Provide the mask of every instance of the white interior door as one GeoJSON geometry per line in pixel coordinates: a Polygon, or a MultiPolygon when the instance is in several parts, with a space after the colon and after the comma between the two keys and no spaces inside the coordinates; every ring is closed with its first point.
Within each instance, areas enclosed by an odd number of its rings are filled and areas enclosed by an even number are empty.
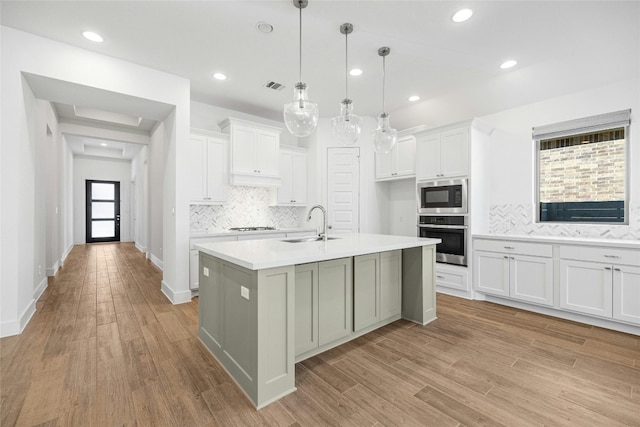
{"type": "Polygon", "coordinates": [[[351,148],[328,148],[327,176],[328,180],[327,193],[328,207],[328,224],[332,233],[359,232],[359,148],[355,147],[351,148]]]}

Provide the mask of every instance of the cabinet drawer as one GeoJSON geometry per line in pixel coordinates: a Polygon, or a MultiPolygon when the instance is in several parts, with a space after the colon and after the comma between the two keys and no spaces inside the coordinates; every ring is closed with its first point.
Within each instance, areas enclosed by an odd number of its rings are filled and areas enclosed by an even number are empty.
{"type": "Polygon", "coordinates": [[[466,291],[468,290],[467,283],[467,272],[460,272],[444,271],[436,268],[436,282],[437,286],[439,286],[466,291]]]}
{"type": "Polygon", "coordinates": [[[640,251],[636,250],[631,250],[612,248],[561,245],[560,248],[560,258],[565,259],[571,259],[575,260],[627,265],[640,266],[640,251]]]}
{"type": "Polygon", "coordinates": [[[533,243],[517,241],[499,240],[476,239],[473,244],[474,250],[479,250],[504,253],[509,253],[534,256],[548,257],[552,257],[552,245],[541,243],[533,243]]]}

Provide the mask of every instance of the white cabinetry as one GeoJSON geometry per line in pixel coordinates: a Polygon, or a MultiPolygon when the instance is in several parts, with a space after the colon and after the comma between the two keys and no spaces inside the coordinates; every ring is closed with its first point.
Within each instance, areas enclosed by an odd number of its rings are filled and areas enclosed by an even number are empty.
{"type": "Polygon", "coordinates": [[[400,316],[401,310],[402,258],[402,251],[393,251],[363,255],[354,257],[354,331],[358,331],[394,316],[400,316]]]}
{"type": "Polygon", "coordinates": [[[473,264],[474,274],[474,289],[481,292],[552,307],[554,302],[553,283],[553,252],[552,245],[537,243],[527,243],[514,241],[486,240],[475,239],[474,244],[473,264]]]}
{"type": "Polygon", "coordinates": [[[308,264],[296,265],[295,286],[295,352],[296,356],[315,349],[347,336],[352,333],[352,258],[345,258],[308,264]]]}
{"type": "Polygon", "coordinates": [[[440,132],[433,130],[422,132],[416,135],[416,178],[418,181],[427,180],[434,180],[451,177],[469,176],[469,127],[459,128],[440,132]]]}
{"type": "Polygon", "coordinates": [[[189,195],[189,203],[194,204],[220,204],[227,201],[229,188],[228,161],[228,136],[213,132],[194,130],[191,135],[189,143],[189,183],[188,187],[189,195]]]}
{"type": "Polygon", "coordinates": [[[274,204],[285,206],[306,206],[307,200],[308,163],[308,155],[305,149],[294,147],[280,148],[280,158],[279,163],[282,182],[276,191],[276,199],[274,204]]]}
{"type": "Polygon", "coordinates": [[[582,313],[604,317],[631,323],[640,324],[640,252],[619,249],[597,248],[564,245],[560,247],[560,308],[582,313]]]}
{"type": "Polygon", "coordinates": [[[281,181],[279,166],[279,141],[281,129],[266,125],[233,118],[228,118],[219,124],[223,132],[230,135],[231,154],[230,159],[230,181],[232,185],[261,186],[279,186],[281,181]]]}
{"type": "Polygon", "coordinates": [[[393,149],[388,153],[375,153],[375,177],[376,181],[385,181],[411,178],[415,178],[415,169],[416,139],[410,135],[404,137],[398,138],[397,142],[393,149]]]}

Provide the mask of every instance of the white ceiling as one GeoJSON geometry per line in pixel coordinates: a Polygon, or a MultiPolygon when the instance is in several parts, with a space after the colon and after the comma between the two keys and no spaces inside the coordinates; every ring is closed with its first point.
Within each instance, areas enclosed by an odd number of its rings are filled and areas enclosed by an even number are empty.
{"type": "MultiPolygon", "coordinates": [[[[376,53],[379,47],[388,45],[386,110],[391,112],[406,108],[408,95],[419,94],[422,102],[441,98],[450,93],[479,93],[474,88],[490,86],[492,93],[481,103],[484,114],[511,107],[513,103],[533,102],[552,88],[556,95],[625,78],[637,77],[640,73],[640,1],[333,1],[311,0],[303,13],[303,80],[308,84],[310,101],[318,102],[322,117],[331,117],[339,112],[339,102],[344,96],[344,36],[338,32],[341,23],[352,22],[355,31],[349,36],[349,63],[365,70],[364,76],[350,79],[350,93],[357,114],[375,116],[381,112],[382,60],[376,53]],[[449,19],[460,7],[472,7],[474,16],[466,23],[456,24],[449,19]],[[498,67],[507,58],[518,59],[518,66],[508,72],[498,67]]],[[[191,79],[192,100],[281,120],[282,106],[290,99],[293,85],[298,79],[298,11],[290,0],[268,1],[10,1],[2,0],[1,24],[191,79]],[[94,30],[104,37],[105,43],[94,44],[81,36],[83,30],[94,30]],[[259,33],[254,26],[260,21],[266,21],[275,27],[272,34],[259,33]],[[277,92],[261,87],[269,80],[284,83],[288,88],[277,92]],[[230,76],[226,82],[215,81],[209,76],[218,70],[230,76]]]]}

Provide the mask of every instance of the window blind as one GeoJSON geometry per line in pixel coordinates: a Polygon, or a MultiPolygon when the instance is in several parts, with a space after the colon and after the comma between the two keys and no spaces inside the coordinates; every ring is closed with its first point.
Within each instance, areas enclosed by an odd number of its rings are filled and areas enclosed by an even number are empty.
{"type": "Polygon", "coordinates": [[[622,127],[630,125],[631,109],[618,111],[584,118],[577,119],[546,125],[533,127],[532,130],[533,139],[538,140],[561,138],[566,136],[599,131],[615,127],[622,127]]]}

